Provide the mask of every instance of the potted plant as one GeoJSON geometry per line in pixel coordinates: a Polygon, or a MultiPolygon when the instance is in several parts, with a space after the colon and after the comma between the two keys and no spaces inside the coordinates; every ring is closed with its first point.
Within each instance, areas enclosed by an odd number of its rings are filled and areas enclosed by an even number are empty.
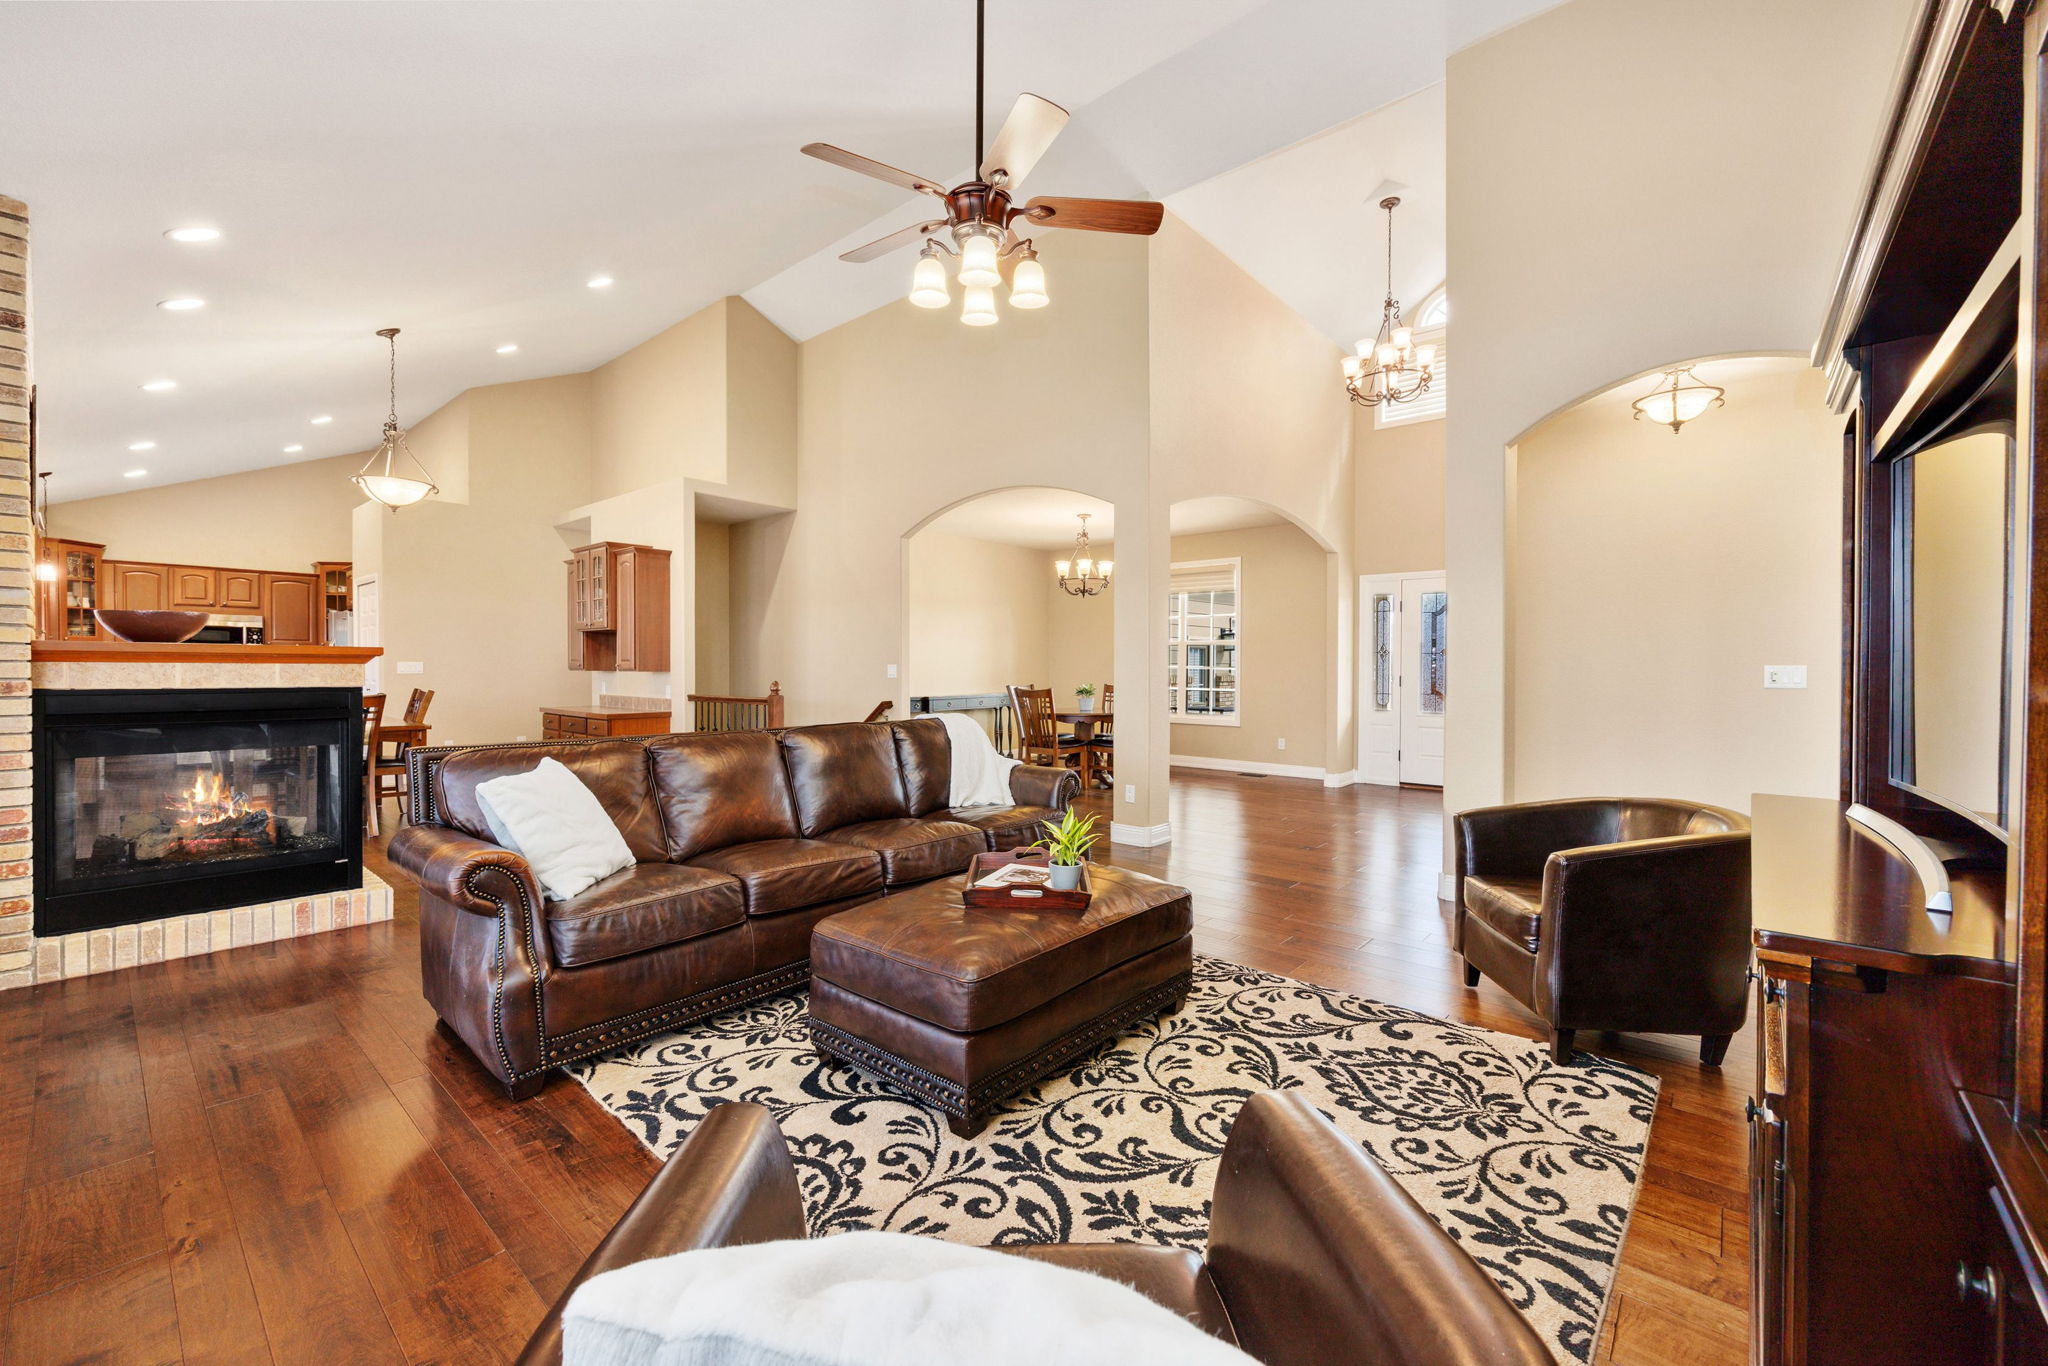
{"type": "Polygon", "coordinates": [[[1059,823],[1047,821],[1041,823],[1048,835],[1035,843],[1033,847],[1046,849],[1049,856],[1050,885],[1057,890],[1072,890],[1079,887],[1082,863],[1091,847],[1101,837],[1093,832],[1097,817],[1083,816],[1070,808],[1059,823]]]}
{"type": "Polygon", "coordinates": [[[1079,712],[1092,712],[1094,705],[1095,686],[1089,682],[1078,686],[1075,690],[1079,712]]]}

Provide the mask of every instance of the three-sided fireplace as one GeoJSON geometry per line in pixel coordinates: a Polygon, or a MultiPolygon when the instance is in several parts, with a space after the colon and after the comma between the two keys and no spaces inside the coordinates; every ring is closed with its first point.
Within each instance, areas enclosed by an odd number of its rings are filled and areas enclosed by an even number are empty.
{"type": "Polygon", "coordinates": [[[36,934],[49,936],[356,887],[361,882],[362,694],[350,688],[37,691],[34,710],[36,934]]]}

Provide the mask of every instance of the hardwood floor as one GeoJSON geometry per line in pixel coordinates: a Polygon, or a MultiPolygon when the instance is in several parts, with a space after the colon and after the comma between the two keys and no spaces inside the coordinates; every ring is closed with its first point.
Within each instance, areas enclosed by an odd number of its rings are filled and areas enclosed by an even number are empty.
{"type": "MultiPolygon", "coordinates": [[[[559,1080],[526,1104],[509,1104],[445,1034],[420,996],[414,896],[376,848],[369,859],[400,891],[396,921],[0,994],[0,1366],[55,1363],[507,1362],[548,1302],[654,1171],[656,1162],[577,1085],[559,1080]]],[[[1115,847],[1111,859],[1194,888],[1198,947],[1219,957],[1534,1038],[1535,1022],[1494,987],[1463,988],[1435,891],[1441,833],[1437,794],[1177,770],[1173,796],[1175,844],[1152,851],[1115,847]]],[[[1590,1041],[1663,1079],[1644,1183],[1621,1262],[1599,1359],[1627,1363],[1734,1363],[1746,1359],[1745,1086],[1754,1058],[1745,1034],[1720,1072],[1699,1069],[1693,1040],[1626,1037],[1590,1041]]]]}

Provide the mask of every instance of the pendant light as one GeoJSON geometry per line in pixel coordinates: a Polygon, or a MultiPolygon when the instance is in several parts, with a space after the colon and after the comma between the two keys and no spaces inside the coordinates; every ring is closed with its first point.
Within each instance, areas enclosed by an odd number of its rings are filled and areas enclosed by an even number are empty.
{"type": "Polygon", "coordinates": [[[1711,407],[1724,405],[1725,388],[1708,384],[1693,375],[1690,366],[1665,371],[1654,390],[1631,402],[1635,421],[1647,417],[1677,433],[1683,424],[1699,416],[1711,407]]]}
{"type": "Polygon", "coordinates": [[[1073,559],[1054,562],[1059,585],[1068,594],[1080,597],[1094,596],[1107,589],[1113,569],[1113,561],[1093,559],[1086,523],[1090,514],[1076,514],[1081,524],[1076,538],[1073,559]]]}
{"type": "Polygon", "coordinates": [[[390,345],[390,408],[379,447],[353,479],[371,499],[394,510],[416,503],[438,491],[427,470],[411,452],[396,416],[395,383],[395,339],[401,329],[387,328],[376,332],[390,345]]]}
{"type": "Polygon", "coordinates": [[[1433,344],[1416,344],[1412,328],[1405,323],[1393,289],[1393,213],[1401,201],[1397,195],[1382,199],[1379,207],[1387,213],[1386,252],[1387,291],[1383,304],[1382,324],[1375,337],[1358,341],[1353,355],[1342,358],[1345,387],[1352,401],[1368,407],[1411,401],[1429,388],[1434,376],[1436,348],[1433,344]]]}

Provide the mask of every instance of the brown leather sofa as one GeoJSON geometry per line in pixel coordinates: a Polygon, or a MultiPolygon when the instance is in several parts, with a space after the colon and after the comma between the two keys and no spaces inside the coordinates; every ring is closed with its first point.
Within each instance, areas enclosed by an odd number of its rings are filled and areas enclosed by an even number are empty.
{"type": "Polygon", "coordinates": [[[411,824],[392,837],[389,857],[419,881],[423,987],[442,1020],[517,1100],[538,1092],[553,1067],[806,981],[811,927],[829,915],[913,884],[962,871],[975,853],[1030,844],[1079,792],[1072,772],[1035,765],[1012,770],[1010,807],[949,810],[951,748],[943,722],[924,717],[891,725],[845,724],[783,730],[411,750],[411,824]],[[532,768],[544,756],[565,763],[595,793],[639,862],[567,901],[545,901],[523,857],[493,843],[475,794],[479,782],[532,768]]]}
{"type": "MultiPolygon", "coordinates": [[[[1240,1111],[1223,1152],[1214,1191],[1207,1256],[1164,1246],[1109,1243],[1009,1245],[1000,1250],[1119,1280],[1270,1366],[1330,1366],[1334,1363],[1399,1363],[1403,1366],[1551,1366],[1545,1343],[1484,1272],[1383,1169],[1297,1093],[1268,1092],[1253,1097],[1240,1111]]],[[[531,1338],[517,1366],[560,1366],[562,1310],[578,1285],[602,1272],[677,1252],[806,1237],[804,1210],[789,1151],[768,1110],[740,1101],[718,1106],[706,1116],[580,1269],[531,1338]]]]}
{"type": "Polygon", "coordinates": [[[1701,1062],[1717,1067],[1747,1015],[1751,917],[1749,821],[1738,811],[1660,799],[1596,798],[1517,804],[1462,811],[1454,818],[1458,902],[1454,943],[1464,960],[1466,985],[1475,987],[1483,973],[1550,1025],[1552,1059],[1568,1062],[1576,1029],[1701,1035],[1701,1062]]]}

